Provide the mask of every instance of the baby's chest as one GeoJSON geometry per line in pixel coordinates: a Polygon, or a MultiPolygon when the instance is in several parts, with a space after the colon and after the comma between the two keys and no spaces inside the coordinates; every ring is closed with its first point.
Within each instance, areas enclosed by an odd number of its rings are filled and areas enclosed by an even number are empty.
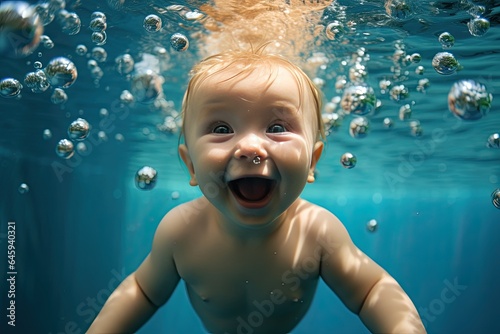
{"type": "Polygon", "coordinates": [[[273,303],[276,307],[285,309],[294,305],[298,307],[304,304],[309,304],[314,294],[319,275],[320,259],[314,252],[305,247],[290,249],[261,247],[257,248],[226,249],[222,246],[212,247],[199,245],[199,249],[186,252],[176,258],[176,264],[180,275],[186,283],[191,299],[197,299],[201,302],[219,306],[223,308],[227,305],[233,305],[238,308],[249,307],[261,301],[268,301],[273,303]]]}

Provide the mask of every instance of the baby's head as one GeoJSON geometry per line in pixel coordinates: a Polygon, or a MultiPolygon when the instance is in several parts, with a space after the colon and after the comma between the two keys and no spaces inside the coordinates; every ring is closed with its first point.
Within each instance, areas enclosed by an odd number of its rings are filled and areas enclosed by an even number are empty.
{"type": "Polygon", "coordinates": [[[231,51],[225,52],[206,58],[194,67],[191,72],[191,78],[183,100],[182,111],[183,122],[181,135],[185,136],[190,123],[196,120],[189,118],[191,104],[193,100],[197,98],[196,94],[199,87],[209,78],[215,75],[219,75],[223,73],[227,73],[223,81],[225,82],[242,80],[256,71],[263,71],[267,78],[267,84],[270,86],[278,73],[278,69],[284,69],[290,73],[295,80],[299,90],[299,100],[303,103],[307,99],[313,103],[304,105],[313,105],[313,110],[303,110],[304,116],[313,118],[312,123],[315,127],[311,130],[314,135],[313,141],[325,141],[325,135],[324,125],[321,114],[322,100],[321,92],[303,70],[288,60],[278,55],[264,53],[265,46],[259,49],[247,51],[231,51]]]}

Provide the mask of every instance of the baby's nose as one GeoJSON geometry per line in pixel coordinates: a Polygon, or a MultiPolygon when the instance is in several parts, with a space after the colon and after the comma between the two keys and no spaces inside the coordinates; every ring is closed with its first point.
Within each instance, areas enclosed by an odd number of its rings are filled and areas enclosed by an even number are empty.
{"type": "Polygon", "coordinates": [[[258,135],[254,134],[248,134],[239,140],[234,155],[235,159],[244,159],[250,161],[254,161],[255,157],[259,157],[259,161],[267,157],[267,152],[264,146],[265,146],[263,141],[258,135]]]}

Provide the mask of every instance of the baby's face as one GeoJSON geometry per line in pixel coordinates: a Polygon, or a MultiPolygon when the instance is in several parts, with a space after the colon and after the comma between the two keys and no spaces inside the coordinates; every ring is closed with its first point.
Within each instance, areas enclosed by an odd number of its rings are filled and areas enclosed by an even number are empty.
{"type": "Polygon", "coordinates": [[[324,144],[316,141],[317,129],[313,99],[307,88],[303,87],[301,94],[295,77],[286,68],[278,67],[273,70],[274,80],[269,81],[269,69],[257,69],[249,74],[226,80],[236,74],[235,69],[227,69],[206,79],[193,91],[185,117],[185,134],[186,146],[181,145],[180,150],[181,155],[191,173],[191,185],[198,185],[207,198],[229,221],[244,225],[257,225],[269,223],[281,215],[299,196],[307,181],[314,181],[313,171],[324,144]]]}

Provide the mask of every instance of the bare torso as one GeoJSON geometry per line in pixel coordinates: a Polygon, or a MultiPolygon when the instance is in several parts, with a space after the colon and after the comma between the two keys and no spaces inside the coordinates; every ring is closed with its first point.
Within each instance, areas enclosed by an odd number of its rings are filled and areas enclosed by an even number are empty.
{"type": "Polygon", "coordinates": [[[319,277],[321,246],[317,244],[317,234],[311,214],[317,207],[303,200],[299,200],[291,206],[287,214],[292,219],[284,219],[283,223],[265,238],[240,238],[227,233],[210,215],[210,205],[204,205],[205,198],[187,204],[186,210],[196,210],[197,214],[186,216],[186,228],[178,235],[174,248],[174,260],[180,277],[185,281],[191,303],[207,329],[211,332],[218,333],[285,333],[293,329],[306,313],[312,301],[319,277]]]}

